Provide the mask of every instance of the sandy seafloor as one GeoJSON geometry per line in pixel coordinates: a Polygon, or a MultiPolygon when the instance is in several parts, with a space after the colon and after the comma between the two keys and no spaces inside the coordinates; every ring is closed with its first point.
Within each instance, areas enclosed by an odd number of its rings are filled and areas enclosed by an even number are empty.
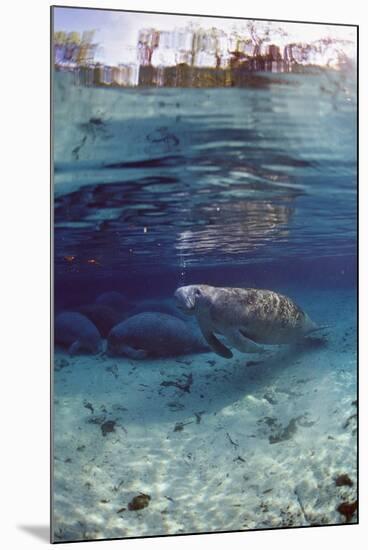
{"type": "Polygon", "coordinates": [[[346,518],[336,510],[340,502],[356,500],[356,421],[356,298],[353,290],[315,290],[300,294],[299,304],[308,304],[307,312],[318,322],[330,324],[327,345],[297,349],[274,347],[263,357],[235,352],[232,360],[224,359],[210,352],[177,358],[140,361],[131,359],[81,355],[72,357],[58,350],[55,355],[54,400],[54,531],[55,541],[193,533],[344,523],[346,518]],[[128,510],[128,503],[141,492],[150,496],[149,506],[139,511],[128,510]],[[352,486],[336,486],[335,478],[346,473],[353,482],[352,486]],[[114,431],[103,434],[102,425],[109,420],[115,422],[114,431]]]}

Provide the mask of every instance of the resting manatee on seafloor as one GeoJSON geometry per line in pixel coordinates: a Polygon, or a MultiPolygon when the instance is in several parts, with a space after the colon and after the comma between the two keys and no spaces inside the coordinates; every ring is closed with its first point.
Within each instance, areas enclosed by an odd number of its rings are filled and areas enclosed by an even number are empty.
{"type": "Polygon", "coordinates": [[[167,314],[156,312],[145,312],[133,316],[121,322],[110,331],[107,341],[107,353],[111,355],[121,355],[136,359],[154,358],[176,356],[209,350],[200,333],[196,331],[196,328],[176,317],[167,314]]]}
{"type": "Polygon", "coordinates": [[[102,306],[106,306],[111,308],[115,311],[119,313],[119,314],[124,313],[130,310],[132,306],[122,293],[115,291],[108,291],[104,292],[97,297],[95,303],[102,306]]]}
{"type": "Polygon", "coordinates": [[[173,299],[164,299],[152,299],[144,300],[137,302],[135,306],[131,309],[131,315],[135,315],[139,313],[150,312],[155,312],[164,313],[186,320],[189,318],[177,308],[173,299]]]}
{"type": "Polygon", "coordinates": [[[230,359],[233,354],[225,345],[216,338],[215,333],[222,335],[231,346],[245,353],[253,353],[262,352],[263,348],[258,344],[291,344],[300,340],[305,336],[321,328],[316,325],[303,310],[288,297],[272,291],[247,288],[221,288],[205,285],[189,285],[177,289],[175,295],[178,307],[187,314],[195,316],[204,337],[212,349],[219,355],[230,359]]]}
{"type": "Polygon", "coordinates": [[[122,313],[118,313],[117,311],[110,307],[95,303],[96,304],[92,304],[84,305],[78,308],[78,312],[87,317],[96,327],[100,333],[102,337],[106,338],[112,328],[121,321],[124,317],[122,313]]]}
{"type": "Polygon", "coordinates": [[[102,342],[100,334],[95,325],[85,316],[77,312],[63,312],[56,316],[54,328],[55,339],[55,343],[68,348],[69,354],[74,354],[80,351],[96,354],[102,351],[102,342]]]}

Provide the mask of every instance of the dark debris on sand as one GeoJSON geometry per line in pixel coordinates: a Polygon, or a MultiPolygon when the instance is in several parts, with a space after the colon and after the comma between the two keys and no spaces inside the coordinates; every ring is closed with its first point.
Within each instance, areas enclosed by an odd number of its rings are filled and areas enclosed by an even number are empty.
{"type": "Polygon", "coordinates": [[[134,497],[133,498],[128,504],[128,508],[130,511],[139,510],[140,510],[147,507],[151,498],[148,494],[141,493],[140,494],[134,497]]]}
{"type": "Polygon", "coordinates": [[[90,424],[95,424],[100,425],[104,422],[106,418],[105,414],[100,414],[102,415],[95,415],[89,418],[88,418],[87,422],[90,424]]]}
{"type": "Polygon", "coordinates": [[[352,502],[343,502],[337,507],[337,511],[342,515],[346,518],[345,519],[346,523],[350,522],[353,516],[356,512],[358,507],[358,501],[356,500],[352,502]]]}
{"type": "Polygon", "coordinates": [[[178,422],[176,423],[173,431],[176,432],[183,431],[185,426],[193,423],[193,421],[188,421],[190,422],[178,422]]]}
{"type": "Polygon", "coordinates": [[[347,429],[353,422],[357,420],[357,413],[350,415],[347,419],[343,425],[343,429],[347,429]]]}
{"type": "Polygon", "coordinates": [[[260,361],[251,360],[246,362],[246,367],[250,367],[259,365],[263,363],[265,361],[259,360],[260,361]]]}
{"type": "Polygon", "coordinates": [[[108,433],[115,432],[115,428],[116,422],[117,421],[109,420],[105,422],[101,425],[102,436],[103,434],[104,438],[108,433]]]}
{"type": "Polygon", "coordinates": [[[179,380],[173,381],[162,381],[161,386],[167,387],[171,386],[176,387],[184,392],[189,393],[190,393],[190,389],[192,385],[193,381],[193,376],[191,372],[189,375],[183,375],[186,379],[185,383],[179,380]]]}
{"type": "Polygon", "coordinates": [[[346,474],[341,474],[341,475],[335,478],[335,482],[336,486],[340,487],[341,486],[347,486],[352,487],[353,485],[353,483],[349,476],[346,474]]]}
{"type": "Polygon", "coordinates": [[[92,404],[86,400],[84,400],[83,403],[83,405],[86,409],[90,410],[93,415],[94,413],[94,408],[92,404]]]}

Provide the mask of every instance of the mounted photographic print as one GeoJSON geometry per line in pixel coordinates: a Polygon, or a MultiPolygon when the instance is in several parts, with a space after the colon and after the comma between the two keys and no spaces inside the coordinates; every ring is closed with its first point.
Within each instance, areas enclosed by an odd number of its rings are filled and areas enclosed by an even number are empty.
{"type": "Polygon", "coordinates": [[[58,6],[52,8],[52,197],[53,201],[52,542],[62,542],[351,524],[358,522],[357,468],[357,26],[322,23],[270,21],[244,18],[152,13],[58,6]]]}

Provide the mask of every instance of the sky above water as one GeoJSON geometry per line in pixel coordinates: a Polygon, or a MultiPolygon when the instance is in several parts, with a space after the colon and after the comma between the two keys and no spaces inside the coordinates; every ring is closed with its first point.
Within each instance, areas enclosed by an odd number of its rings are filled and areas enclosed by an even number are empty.
{"type": "MultiPolygon", "coordinates": [[[[220,29],[229,34],[234,31],[243,32],[246,36],[246,20],[203,17],[184,16],[160,14],[137,13],[90,9],[68,8],[54,8],[54,31],[76,31],[81,33],[84,31],[95,30],[94,39],[99,45],[95,58],[99,61],[110,64],[127,63],[136,62],[137,56],[136,49],[139,30],[147,28],[154,28],[158,30],[173,30],[177,28],[184,28],[190,25],[206,29],[215,28],[220,29]]],[[[356,27],[305,23],[278,23],[273,24],[274,30],[274,42],[280,46],[292,42],[302,42],[306,43],[323,38],[339,39],[352,41],[352,46],[346,46],[350,53],[354,49],[356,42],[356,27]],[[281,28],[285,35],[281,37],[277,30],[281,28]]]]}

